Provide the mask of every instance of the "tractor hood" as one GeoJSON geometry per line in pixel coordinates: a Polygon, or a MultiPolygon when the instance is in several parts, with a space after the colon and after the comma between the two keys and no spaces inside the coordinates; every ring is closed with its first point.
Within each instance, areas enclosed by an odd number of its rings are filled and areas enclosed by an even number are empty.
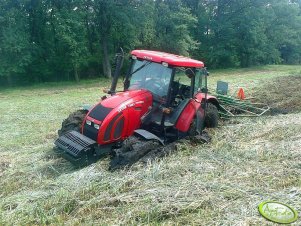
{"type": "Polygon", "coordinates": [[[129,91],[117,93],[113,96],[109,97],[101,102],[101,105],[108,108],[115,108],[124,103],[128,100],[137,96],[141,96],[147,93],[151,93],[149,91],[145,90],[132,90],[130,91],[129,91]]]}
{"type": "Polygon", "coordinates": [[[152,104],[152,96],[151,92],[144,90],[131,90],[129,91],[121,92],[107,98],[95,105],[87,114],[82,126],[82,133],[86,136],[95,141],[99,144],[104,144],[111,143],[115,141],[132,135],[135,129],[138,129],[141,123],[141,118],[149,109],[152,104]]]}

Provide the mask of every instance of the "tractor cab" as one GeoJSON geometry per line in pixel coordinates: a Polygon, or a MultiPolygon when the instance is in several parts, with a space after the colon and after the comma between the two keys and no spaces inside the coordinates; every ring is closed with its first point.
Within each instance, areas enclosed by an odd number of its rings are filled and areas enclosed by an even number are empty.
{"type": "Polygon", "coordinates": [[[208,74],[205,68],[180,67],[175,67],[175,71],[174,78],[171,84],[171,104],[173,107],[176,106],[184,100],[190,99],[191,98],[195,98],[198,92],[199,93],[206,93],[207,91],[207,74],[208,74]]]}
{"type": "Polygon", "coordinates": [[[202,62],[176,55],[152,51],[140,50],[132,51],[132,64],[131,69],[125,80],[125,90],[129,90],[144,89],[148,90],[153,94],[155,101],[158,101],[168,106],[173,105],[179,101],[174,102],[177,97],[182,99],[191,98],[198,92],[206,90],[207,82],[206,76],[207,72],[202,62]]]}
{"type": "MultiPolygon", "coordinates": [[[[187,126],[191,125],[183,126],[183,121],[190,117],[190,112],[195,112],[194,100],[199,104],[205,96],[207,89],[207,72],[204,66],[203,62],[184,57],[166,53],[142,50],[134,50],[132,53],[132,62],[130,71],[125,80],[125,90],[140,90],[138,89],[148,90],[152,95],[153,99],[153,103],[148,115],[142,120],[143,128],[155,132],[158,136],[164,134],[164,139],[169,136],[166,135],[171,133],[173,138],[178,139],[181,134],[181,130],[187,132],[187,126]],[[187,115],[184,114],[186,109],[187,115]]],[[[202,118],[205,112],[202,112],[202,118]]]]}

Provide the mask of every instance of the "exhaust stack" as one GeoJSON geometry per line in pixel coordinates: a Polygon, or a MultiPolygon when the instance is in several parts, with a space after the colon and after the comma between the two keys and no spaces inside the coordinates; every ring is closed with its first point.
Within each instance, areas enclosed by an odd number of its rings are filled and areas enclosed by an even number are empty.
{"type": "Polygon", "coordinates": [[[116,92],[116,88],[119,76],[120,76],[121,70],[123,64],[124,56],[124,52],[122,48],[121,47],[119,53],[116,54],[115,59],[115,65],[116,65],[114,73],[112,80],[111,87],[109,91],[108,90],[108,94],[111,94],[113,96],[116,92]]]}

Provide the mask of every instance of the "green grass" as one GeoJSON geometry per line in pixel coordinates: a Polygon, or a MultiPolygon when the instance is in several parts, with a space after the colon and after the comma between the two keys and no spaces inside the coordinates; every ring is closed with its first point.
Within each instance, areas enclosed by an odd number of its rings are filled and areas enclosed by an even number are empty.
{"type": "Polygon", "coordinates": [[[254,89],[263,83],[267,81],[281,76],[300,75],[301,73],[301,67],[297,65],[292,66],[286,65],[270,65],[268,66],[263,66],[250,68],[238,69],[214,70],[210,74],[208,84],[213,92],[216,88],[216,82],[220,80],[223,81],[229,82],[230,94],[235,93],[239,87],[243,87],[246,91],[246,94],[251,94],[253,89],[254,89]]]}
{"type": "MultiPolygon", "coordinates": [[[[95,104],[103,94],[102,87],[110,85],[108,81],[95,81],[76,84],[51,84],[29,87],[0,90],[0,225],[42,225],[46,224],[93,225],[105,224],[114,225],[155,225],[159,224],[174,225],[274,225],[260,216],[256,207],[262,201],[271,199],[285,202],[295,208],[301,214],[301,109],[294,109],[293,113],[285,115],[268,116],[252,119],[235,119],[222,123],[219,128],[208,131],[212,138],[212,143],[195,146],[186,141],[179,145],[179,152],[145,166],[137,164],[129,169],[112,172],[107,171],[109,159],[105,159],[82,169],[74,169],[72,165],[55,154],[52,150],[54,141],[63,119],[70,113],[84,104],[95,104]]],[[[267,66],[249,69],[239,69],[212,71],[209,80],[213,90],[217,80],[229,81],[233,91],[240,86],[244,87],[248,96],[266,93],[266,89],[285,76],[301,75],[301,66],[267,66]]],[[[281,101],[287,96],[278,94],[268,96],[281,107],[281,101]]],[[[300,95],[291,95],[290,100],[301,103],[300,95]]],[[[300,219],[293,225],[301,225],[300,219]]],[[[288,90],[295,84],[289,84],[288,90]]]]}

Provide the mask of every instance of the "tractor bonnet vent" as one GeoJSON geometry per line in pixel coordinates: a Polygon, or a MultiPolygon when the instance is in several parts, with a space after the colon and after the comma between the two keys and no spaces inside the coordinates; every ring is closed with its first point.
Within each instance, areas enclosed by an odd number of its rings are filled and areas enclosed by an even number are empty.
{"type": "Polygon", "coordinates": [[[108,108],[103,106],[100,104],[98,105],[92,109],[90,113],[89,112],[89,116],[97,120],[102,121],[103,121],[108,114],[112,111],[112,108],[108,108]]]}

